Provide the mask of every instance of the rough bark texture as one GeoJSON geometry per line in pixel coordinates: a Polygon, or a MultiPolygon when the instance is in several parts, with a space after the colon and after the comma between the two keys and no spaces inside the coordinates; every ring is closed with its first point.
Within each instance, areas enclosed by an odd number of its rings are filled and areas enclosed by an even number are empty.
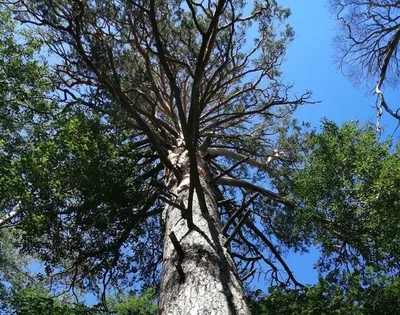
{"type": "MultiPolygon", "coordinates": [[[[182,218],[182,210],[169,205],[164,211],[165,234],[164,253],[159,305],[160,314],[167,315],[181,315],[185,314],[196,315],[237,315],[246,315],[250,314],[244,299],[243,289],[235,271],[235,265],[224,245],[225,238],[221,233],[217,204],[206,174],[204,163],[199,157],[198,161],[200,177],[208,209],[208,214],[203,214],[200,208],[196,193],[193,199],[193,221],[195,226],[193,230],[189,231],[186,220],[182,218]],[[181,246],[177,249],[173,244],[170,237],[172,231],[181,246]]],[[[170,153],[170,157],[180,168],[183,172],[183,179],[180,183],[170,182],[171,193],[177,195],[177,204],[182,200],[187,208],[189,191],[189,165],[187,151],[179,150],[170,153]]]]}

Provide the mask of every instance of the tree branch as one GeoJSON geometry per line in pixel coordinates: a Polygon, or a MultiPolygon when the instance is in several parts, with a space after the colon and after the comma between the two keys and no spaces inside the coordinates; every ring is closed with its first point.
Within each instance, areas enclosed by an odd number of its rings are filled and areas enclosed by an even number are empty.
{"type": "Polygon", "coordinates": [[[192,85],[191,102],[188,119],[188,123],[192,129],[190,133],[192,138],[192,142],[194,145],[197,141],[199,133],[199,124],[201,112],[200,103],[200,87],[203,77],[207,63],[208,63],[218,30],[219,19],[223,12],[226,2],[226,0],[218,0],[215,11],[214,15],[211,21],[207,31],[203,37],[203,38],[196,64],[195,74],[192,85]]]}
{"type": "MultiPolygon", "coordinates": [[[[221,148],[208,148],[207,152],[212,156],[223,156],[223,157],[235,160],[241,163],[245,163],[254,167],[265,170],[273,160],[280,157],[280,153],[278,150],[274,150],[274,154],[268,157],[266,163],[262,163],[256,160],[249,158],[249,157],[242,154],[237,153],[227,149],[221,148]]],[[[222,176],[217,176],[220,177],[222,176]]]]}
{"type": "MultiPolygon", "coordinates": [[[[227,239],[224,244],[224,247],[228,247],[233,238],[234,238],[243,225],[247,219],[249,214],[250,214],[251,210],[249,208],[245,213],[241,219],[238,223],[234,230],[233,230],[231,234],[227,239]]],[[[225,228],[227,227],[226,225],[225,228]]]]}
{"type": "Polygon", "coordinates": [[[225,225],[222,231],[222,235],[226,235],[227,231],[229,227],[233,222],[236,217],[244,210],[248,207],[253,200],[260,194],[257,192],[250,197],[248,201],[243,204],[229,219],[225,225]]]}
{"type": "Polygon", "coordinates": [[[304,285],[298,282],[295,278],[292,272],[280,254],[275,248],[274,246],[267,238],[254,224],[247,220],[246,225],[264,242],[272,252],[278,260],[285,270],[289,277],[293,282],[296,286],[303,287],[304,287],[304,285]]]}
{"type": "Polygon", "coordinates": [[[22,210],[20,206],[20,203],[18,203],[10,212],[6,214],[2,217],[0,219],[0,228],[7,224],[9,222],[19,214],[22,210]]]}
{"type": "Polygon", "coordinates": [[[178,115],[180,120],[182,132],[186,142],[189,140],[187,130],[187,123],[181,100],[181,92],[176,82],[175,76],[173,74],[167,62],[165,50],[163,44],[161,40],[160,32],[158,28],[156,17],[155,6],[155,0],[150,0],[150,6],[149,15],[157,49],[160,62],[167,76],[170,86],[171,90],[173,93],[178,111],[178,115]]]}
{"type": "Polygon", "coordinates": [[[380,121],[380,117],[382,113],[381,107],[383,106],[386,111],[393,117],[400,120],[400,116],[398,113],[399,109],[395,112],[388,106],[384,98],[384,94],[381,90],[381,87],[386,77],[387,69],[392,57],[398,46],[400,39],[400,25],[396,32],[390,41],[387,46],[387,51],[383,60],[380,74],[379,79],[375,88],[375,91],[378,96],[378,109],[377,122],[377,126],[378,132],[380,129],[379,123],[380,121]]]}
{"type": "Polygon", "coordinates": [[[244,180],[237,179],[230,177],[222,177],[222,178],[217,179],[216,184],[221,185],[225,185],[244,188],[249,190],[258,192],[267,197],[285,205],[286,206],[291,208],[295,208],[296,206],[295,204],[291,202],[286,200],[281,196],[273,192],[266,189],[244,180]]]}

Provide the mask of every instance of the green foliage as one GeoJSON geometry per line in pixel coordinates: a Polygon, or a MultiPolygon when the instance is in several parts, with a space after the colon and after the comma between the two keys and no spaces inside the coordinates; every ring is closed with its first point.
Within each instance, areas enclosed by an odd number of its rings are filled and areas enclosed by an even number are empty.
{"type": "MultiPolygon", "coordinates": [[[[26,30],[17,29],[11,18],[9,13],[0,7],[0,218],[16,206],[19,198],[24,196],[25,192],[19,185],[17,161],[27,147],[27,141],[24,135],[34,126],[43,123],[42,119],[37,118],[36,113],[41,112],[44,118],[54,104],[46,100],[45,95],[51,91],[53,86],[46,66],[36,59],[37,53],[41,46],[40,41],[31,37],[26,30]]],[[[0,229],[0,307],[4,307],[6,298],[12,285],[25,283],[29,277],[26,271],[30,257],[19,254],[17,243],[21,240],[21,233],[16,230],[0,229]]]]}
{"type": "Polygon", "coordinates": [[[110,307],[115,314],[122,315],[153,315],[157,314],[157,310],[156,297],[155,290],[151,289],[147,289],[141,296],[137,296],[130,294],[118,295],[109,299],[110,307]]]}
{"type": "Polygon", "coordinates": [[[31,129],[43,123],[54,104],[47,101],[45,95],[50,92],[53,86],[46,66],[41,63],[35,58],[40,47],[40,41],[23,35],[23,32],[16,29],[8,13],[0,9],[0,197],[0,214],[8,212],[17,202],[24,193],[23,189],[18,184],[18,171],[15,159],[23,154],[28,142],[23,138],[31,129]],[[44,114],[40,117],[36,114],[44,114]]]}
{"type": "Polygon", "coordinates": [[[128,125],[124,117],[112,116],[81,108],[79,100],[72,106],[55,101],[60,95],[52,92],[56,82],[49,69],[40,59],[41,42],[24,29],[17,30],[7,13],[3,10],[0,17],[0,218],[14,209],[20,209],[12,222],[18,222],[15,232],[18,236],[13,243],[14,252],[22,249],[23,253],[39,258],[46,266],[46,271],[49,275],[56,267],[58,272],[68,270],[63,281],[71,275],[82,290],[90,289],[100,293],[97,281],[112,273],[111,268],[117,268],[119,276],[113,280],[132,284],[139,264],[144,266],[140,279],[146,284],[157,280],[149,275],[159,262],[160,252],[155,245],[141,237],[146,234],[156,244],[161,244],[162,236],[157,231],[158,219],[147,220],[134,212],[146,204],[151,195],[141,176],[153,170],[153,162],[143,166],[140,161],[145,156],[152,161],[157,160],[145,147],[139,151],[135,149],[136,141],[143,140],[136,136],[135,129],[128,125]],[[122,273],[130,271],[130,277],[125,277],[122,273]],[[151,254],[146,253],[151,246],[151,254]]]}
{"type": "Polygon", "coordinates": [[[7,291],[7,295],[4,296],[3,305],[0,309],[3,314],[30,315],[40,315],[44,314],[59,315],[151,315],[155,315],[157,311],[156,299],[154,290],[150,289],[146,291],[141,295],[135,295],[131,294],[112,296],[107,299],[108,310],[105,310],[98,305],[89,307],[81,303],[74,302],[68,294],[64,294],[58,297],[51,295],[39,281],[28,286],[22,287],[17,285],[7,291]]]}
{"type": "Polygon", "coordinates": [[[376,271],[395,272],[399,269],[400,247],[400,193],[398,189],[400,182],[400,155],[399,146],[392,151],[390,140],[381,142],[372,127],[367,126],[359,128],[357,123],[346,123],[340,128],[331,122],[324,122],[322,134],[312,134],[309,139],[311,152],[304,162],[304,168],[295,174],[290,185],[293,194],[302,206],[297,215],[298,225],[306,231],[315,244],[322,246],[324,256],[320,263],[322,270],[334,269],[339,265],[358,270],[368,266],[374,267],[376,271]]]}
{"type": "Polygon", "coordinates": [[[39,315],[43,314],[66,315],[84,315],[97,314],[99,313],[81,304],[76,304],[71,302],[59,300],[49,295],[47,291],[40,287],[33,287],[21,288],[10,293],[9,301],[10,314],[27,315],[39,315]]]}
{"type": "Polygon", "coordinates": [[[18,255],[18,250],[14,246],[13,240],[16,236],[9,230],[4,229],[0,231],[0,310],[6,307],[6,301],[8,297],[9,292],[8,288],[13,284],[19,283],[23,283],[27,280],[27,275],[24,271],[24,269],[28,264],[29,260],[25,257],[18,255]]]}
{"type": "Polygon", "coordinates": [[[324,120],[321,133],[312,132],[303,146],[305,154],[298,169],[282,169],[277,183],[283,190],[290,192],[300,207],[292,217],[293,230],[302,231],[302,241],[310,241],[323,250],[318,266],[321,275],[317,285],[302,290],[274,288],[267,295],[253,294],[251,304],[254,314],[394,314],[398,313],[400,283],[398,277],[400,252],[399,247],[400,223],[399,207],[400,193],[398,189],[400,182],[400,155],[399,146],[393,147],[391,140],[381,141],[373,127],[367,126],[360,127],[357,122],[346,123],[341,127],[324,120]]]}
{"type": "Polygon", "coordinates": [[[397,279],[389,279],[384,277],[372,279],[374,283],[364,287],[360,283],[360,275],[352,274],[344,277],[338,282],[333,283],[327,279],[320,278],[317,285],[301,290],[286,290],[279,288],[272,288],[267,295],[258,294],[253,294],[253,299],[250,303],[253,315],[267,315],[271,314],[282,315],[333,315],[337,314],[346,315],[384,315],[397,314],[400,300],[400,281],[397,279]]]}
{"type": "MultiPolygon", "coordinates": [[[[127,136],[119,130],[110,130],[108,126],[101,121],[101,117],[87,117],[74,112],[57,119],[47,130],[42,127],[34,131],[31,140],[32,145],[27,149],[27,153],[15,162],[23,176],[20,177],[20,184],[28,194],[21,204],[27,213],[21,219],[21,227],[24,231],[24,244],[30,251],[39,252],[43,248],[52,248],[57,250],[50,255],[44,254],[39,257],[45,261],[54,262],[83,252],[96,252],[107,243],[111,245],[113,240],[119,241],[122,232],[126,229],[132,230],[140,223],[137,218],[130,216],[141,196],[140,180],[135,179],[132,174],[137,170],[138,158],[129,155],[131,143],[125,141],[127,136]],[[86,235],[91,235],[91,240],[87,239],[86,235]],[[70,215],[69,221],[64,219],[70,215]],[[113,234],[108,234],[111,229],[113,234]],[[76,233],[79,228],[80,234],[76,233]]],[[[109,258],[114,260],[116,253],[109,258]]],[[[142,233],[139,227],[136,233],[142,233]]]]}

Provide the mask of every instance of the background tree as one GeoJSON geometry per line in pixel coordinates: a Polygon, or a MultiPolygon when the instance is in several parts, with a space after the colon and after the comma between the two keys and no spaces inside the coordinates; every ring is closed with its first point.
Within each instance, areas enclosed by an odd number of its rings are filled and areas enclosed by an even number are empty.
{"type": "Polygon", "coordinates": [[[384,83],[390,84],[394,86],[398,85],[400,58],[398,47],[400,36],[400,5],[398,1],[394,0],[330,0],[331,6],[340,24],[340,32],[336,39],[339,57],[339,65],[344,70],[345,74],[349,75],[359,83],[365,79],[369,79],[376,82],[374,88],[377,98],[377,129],[380,129],[379,121],[384,110],[398,120],[400,120],[399,107],[395,104],[387,104],[384,97],[383,90],[384,83]]]}
{"type": "MultiPolygon", "coordinates": [[[[140,186],[129,189],[136,182],[128,175],[138,167],[130,158],[124,163],[124,154],[133,153],[125,146],[109,141],[112,134],[112,140],[118,139],[118,132],[114,129],[105,136],[106,126],[100,128],[98,116],[74,112],[64,113],[58,103],[50,99],[56,81],[39,55],[42,43],[25,29],[16,27],[9,13],[2,8],[0,17],[0,196],[0,314],[101,314],[103,308],[89,308],[73,299],[73,291],[61,294],[63,290],[71,289],[71,280],[58,276],[65,285],[59,289],[51,285],[53,279],[32,270],[34,264],[50,267],[51,255],[46,255],[43,251],[47,243],[55,248],[62,246],[65,253],[79,257],[80,252],[92,246],[97,250],[96,242],[105,245],[100,233],[94,234],[91,243],[87,238],[88,231],[103,225],[107,227],[109,217],[120,211],[125,211],[133,199],[139,199],[140,186]],[[61,207],[60,202],[71,202],[71,189],[80,192],[86,203],[93,203],[93,193],[90,189],[95,186],[95,195],[106,195],[98,209],[109,209],[118,205],[118,209],[104,210],[101,217],[88,218],[90,214],[80,215],[80,232],[84,235],[76,234],[71,238],[72,225],[66,219],[61,226],[60,213],[51,213],[52,207],[61,207]],[[23,242],[31,242],[37,236],[36,250],[27,248],[22,252],[23,242]],[[97,177],[105,171],[109,172],[107,185],[97,177]],[[124,184],[123,189],[115,182],[116,178],[124,184]],[[86,248],[81,248],[82,242],[86,242],[86,248]],[[121,173],[126,174],[124,178],[119,177],[121,173]]],[[[126,305],[130,305],[130,311],[134,314],[154,314],[154,300],[149,292],[142,297],[133,294],[112,299],[110,311],[123,314],[126,305]]],[[[113,221],[114,231],[106,236],[118,235],[118,221],[113,221]]],[[[83,294],[89,292],[85,287],[72,288],[83,294]]],[[[80,264],[82,274],[88,271],[80,264]]],[[[96,266],[87,263],[94,270],[96,266]]],[[[62,257],[64,267],[66,258],[62,257]]],[[[76,206],[75,211],[82,211],[76,206]]]]}
{"type": "Polygon", "coordinates": [[[310,231],[315,244],[321,244],[323,256],[320,265],[323,271],[335,270],[340,266],[345,266],[348,271],[366,271],[370,268],[392,275],[397,275],[399,268],[399,251],[398,242],[400,221],[399,210],[399,193],[396,187],[400,179],[399,174],[400,158],[398,145],[393,149],[389,140],[381,142],[373,129],[369,126],[360,128],[356,123],[346,123],[340,128],[332,122],[324,122],[323,132],[310,137],[309,141],[311,152],[305,163],[305,167],[293,176],[290,189],[299,199],[298,204],[304,206],[298,221],[304,225],[304,229],[310,231]]]}
{"type": "Polygon", "coordinates": [[[391,140],[381,141],[372,127],[368,125],[361,127],[356,122],[346,123],[341,127],[329,121],[324,121],[321,133],[311,133],[307,140],[309,150],[302,163],[302,167],[290,174],[286,173],[281,184],[282,191],[291,191],[292,197],[301,209],[297,213],[295,224],[297,228],[305,231],[307,239],[322,250],[317,267],[321,275],[317,285],[305,288],[284,290],[273,287],[267,295],[253,295],[256,302],[251,304],[254,313],[259,314],[392,314],[397,312],[399,283],[399,234],[400,221],[398,184],[400,180],[400,153],[398,145],[394,147],[391,140]]]}
{"type": "Polygon", "coordinates": [[[398,311],[399,295],[399,279],[383,277],[376,278],[375,276],[367,286],[361,284],[361,280],[359,275],[351,274],[341,278],[338,282],[328,279],[320,278],[318,283],[314,286],[303,289],[284,289],[276,287],[271,289],[267,295],[254,296],[254,299],[250,305],[253,315],[266,315],[270,314],[287,315],[315,315],[322,314],[326,315],[341,314],[371,315],[375,314],[384,315],[394,314],[398,311]]]}
{"type": "Polygon", "coordinates": [[[287,167],[297,159],[294,148],[298,144],[300,130],[290,124],[288,116],[309,97],[309,93],[290,100],[289,88],[279,81],[279,66],[293,34],[292,28],[281,26],[289,12],[274,1],[255,3],[250,14],[242,1],[222,1],[202,3],[191,1],[71,1],[18,1],[13,8],[19,20],[37,25],[36,31],[55,57],[52,61],[59,86],[52,96],[65,106],[53,109],[58,114],[27,133],[30,141],[22,158],[16,156],[12,165],[19,165],[18,184],[26,194],[25,198],[15,196],[7,209],[17,206],[20,210],[13,220],[24,232],[22,243],[24,251],[38,255],[46,264],[48,272],[56,271],[65,283],[94,291],[100,283],[104,287],[111,283],[129,285],[140,279],[146,284],[157,283],[161,254],[163,258],[159,300],[160,311],[168,314],[213,311],[223,314],[248,314],[241,281],[255,275],[258,261],[261,272],[271,275],[271,280],[284,286],[292,284],[300,286],[281,256],[282,249],[288,246],[298,250],[303,249],[302,231],[293,229],[294,205],[273,183],[274,169],[287,167]],[[258,29],[258,36],[253,38],[247,34],[252,29],[258,29]]]}
{"type": "Polygon", "coordinates": [[[356,122],[346,123],[341,127],[324,120],[321,133],[313,132],[306,138],[309,148],[299,168],[290,173],[282,173],[280,186],[283,191],[290,191],[300,210],[296,212],[295,225],[296,229],[303,230],[306,238],[322,251],[317,267],[320,277],[316,285],[296,289],[277,287],[271,287],[268,293],[257,291],[251,295],[250,307],[253,314],[393,314],[398,312],[399,294],[399,254],[398,239],[400,223],[398,193],[400,158],[398,145],[394,148],[391,139],[381,142],[373,127],[368,125],[361,127],[356,122]]]}

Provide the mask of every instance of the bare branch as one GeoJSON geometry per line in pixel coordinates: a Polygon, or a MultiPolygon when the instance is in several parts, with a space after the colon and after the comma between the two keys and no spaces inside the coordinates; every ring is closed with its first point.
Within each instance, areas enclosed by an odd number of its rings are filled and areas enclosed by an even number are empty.
{"type": "Polygon", "coordinates": [[[295,204],[291,202],[286,200],[281,196],[277,194],[266,189],[244,180],[237,179],[230,177],[222,177],[222,178],[217,179],[216,184],[221,185],[226,185],[230,186],[239,187],[253,191],[255,191],[260,193],[264,196],[283,204],[291,208],[295,208],[296,206],[295,204]]]}
{"type": "Polygon", "coordinates": [[[242,282],[245,281],[252,276],[253,276],[256,271],[256,269],[252,269],[249,273],[242,277],[241,280],[242,282]]]}
{"type": "Polygon", "coordinates": [[[234,152],[233,151],[221,148],[210,148],[206,151],[211,155],[209,156],[223,156],[226,158],[232,159],[240,162],[240,165],[242,162],[260,169],[266,169],[273,160],[280,157],[280,154],[278,150],[275,150],[274,154],[268,157],[266,163],[262,163],[256,160],[252,159],[245,155],[234,152]]]}
{"type": "Polygon", "coordinates": [[[250,199],[238,209],[235,212],[229,219],[226,223],[222,231],[222,235],[226,235],[228,229],[231,225],[237,216],[241,214],[241,212],[243,212],[259,194],[260,193],[255,193],[249,198],[250,199]]]}
{"type": "Polygon", "coordinates": [[[280,254],[275,248],[274,246],[267,238],[254,224],[247,220],[246,224],[268,247],[272,252],[278,260],[279,262],[283,267],[288,275],[295,285],[300,287],[304,287],[304,285],[298,282],[295,278],[293,274],[280,254]]]}
{"type": "Polygon", "coordinates": [[[241,160],[240,160],[227,169],[218,174],[218,176],[216,176],[214,180],[219,180],[217,179],[226,175],[228,175],[236,168],[241,164],[248,160],[250,158],[246,157],[241,160]]]}
{"type": "Polygon", "coordinates": [[[21,212],[22,210],[20,206],[20,203],[18,203],[11,211],[0,218],[0,228],[7,224],[21,212]]]}
{"type": "Polygon", "coordinates": [[[382,62],[381,70],[378,82],[375,88],[375,91],[378,97],[378,105],[377,128],[380,132],[379,120],[382,113],[382,109],[381,111],[382,106],[391,116],[399,120],[400,120],[400,116],[398,112],[400,108],[395,112],[388,106],[384,98],[384,94],[381,90],[382,85],[386,77],[387,70],[393,54],[398,47],[400,39],[400,25],[396,31],[386,48],[387,52],[382,62]]]}
{"type": "Polygon", "coordinates": [[[228,247],[233,238],[234,238],[243,225],[247,219],[249,214],[250,214],[251,210],[249,208],[245,213],[241,219],[238,223],[234,230],[233,230],[231,234],[227,239],[224,244],[224,247],[228,247]]]}
{"type": "Polygon", "coordinates": [[[382,88],[385,82],[394,84],[398,83],[399,74],[400,68],[398,48],[400,37],[400,6],[398,1],[394,0],[348,0],[344,1],[336,0],[331,0],[331,6],[336,12],[336,18],[341,23],[343,36],[337,37],[338,50],[340,59],[340,66],[344,69],[350,69],[350,76],[357,81],[370,78],[376,79],[375,92],[377,95],[377,118],[376,125],[378,132],[380,129],[380,119],[384,110],[397,120],[400,120],[399,109],[395,111],[385,101],[382,88]]]}

